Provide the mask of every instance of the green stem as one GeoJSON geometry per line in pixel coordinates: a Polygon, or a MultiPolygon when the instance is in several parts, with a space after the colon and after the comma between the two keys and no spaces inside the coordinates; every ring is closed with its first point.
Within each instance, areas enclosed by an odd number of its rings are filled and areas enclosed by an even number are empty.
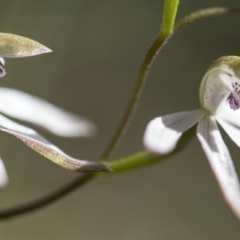
{"type": "Polygon", "coordinates": [[[215,8],[211,8],[200,10],[199,10],[188,15],[177,22],[174,27],[174,32],[175,32],[179,29],[192,22],[199,19],[209,17],[216,16],[229,13],[238,13],[240,12],[240,8],[235,8],[217,7],[213,7],[215,8]]]}
{"type": "Polygon", "coordinates": [[[173,1],[165,1],[163,19],[162,25],[160,33],[154,41],[148,51],[142,63],[139,71],[137,77],[132,93],[122,119],[115,133],[109,143],[106,149],[101,156],[100,160],[104,161],[109,157],[114,150],[124,134],[130,123],[133,116],[135,112],[138,101],[140,97],[146,81],[150,69],[156,57],[164,45],[171,36],[175,32],[186,25],[194,21],[202,18],[220,15],[230,13],[240,13],[240,8],[233,8],[219,7],[200,10],[188,15],[179,21],[174,25],[174,23],[178,5],[178,1],[173,1]]]}
{"type": "Polygon", "coordinates": [[[159,36],[161,38],[165,39],[170,35],[172,34],[176,17],[177,12],[179,3],[179,0],[165,0],[164,3],[164,7],[162,20],[161,29],[159,36]]]}
{"type": "Polygon", "coordinates": [[[171,153],[167,155],[163,156],[154,156],[147,152],[143,152],[137,153],[122,159],[112,162],[108,163],[108,166],[112,168],[114,172],[112,173],[95,173],[82,175],[75,178],[70,181],[57,189],[53,191],[49,194],[47,194],[39,199],[17,206],[7,209],[0,211],[0,220],[3,220],[33,211],[41,208],[59,200],[73,191],[96,177],[102,176],[106,176],[118,173],[132,170],[137,169],[144,166],[153,164],[164,160],[176,154],[181,151],[194,135],[195,133],[195,127],[191,128],[191,129],[184,133],[177,146],[175,150],[171,153]]]}
{"type": "Polygon", "coordinates": [[[77,177],[66,183],[62,186],[56,189],[50,193],[35,200],[28,202],[24,204],[15,206],[8,209],[2,210],[0,212],[0,220],[4,220],[30,212],[44,207],[45,206],[57,201],[76,189],[80,186],[81,186],[93,179],[96,175],[92,174],[86,174],[77,177]]]}
{"type": "Polygon", "coordinates": [[[196,130],[195,126],[184,133],[177,145],[177,146],[174,151],[168,154],[162,156],[156,155],[154,155],[146,151],[137,153],[127,157],[121,159],[116,161],[110,162],[107,164],[113,171],[113,172],[106,174],[108,173],[95,173],[98,175],[102,175],[107,176],[105,175],[110,175],[122,172],[134,170],[143,167],[155,164],[156,163],[161,162],[166,159],[178,153],[183,149],[184,149],[186,145],[193,137],[195,134],[196,130]]]}
{"type": "Polygon", "coordinates": [[[164,3],[163,17],[162,21],[161,30],[157,37],[152,44],[143,60],[138,73],[137,78],[135,82],[133,90],[126,108],[122,118],[116,130],[107,147],[101,156],[99,160],[106,161],[117,146],[128,127],[135,112],[138,101],[140,97],[146,81],[150,68],[153,62],[161,47],[168,37],[172,34],[176,15],[179,2],[179,0],[165,0],[164,3]]]}
{"type": "MultiPolygon", "coordinates": [[[[4,220],[13,217],[22,215],[30,212],[35,211],[45,206],[47,206],[61,199],[69,194],[78,188],[91,180],[95,177],[101,175],[91,174],[87,174],[83,176],[79,176],[66,183],[62,186],[48,194],[35,200],[28,202],[24,204],[13,207],[0,211],[0,220],[4,220]]],[[[184,138],[191,138],[191,130],[189,130],[188,133],[184,134],[174,152],[166,156],[158,157],[154,157],[147,153],[138,153],[126,158],[124,158],[118,161],[109,163],[107,164],[117,173],[127,171],[158,162],[172,156],[174,154],[178,153],[184,146],[184,138]],[[131,161],[128,164],[127,161],[131,161]]],[[[227,8],[210,8],[198,11],[191,14],[187,16],[181,20],[176,24],[174,28],[174,32],[180,28],[193,21],[202,18],[218,15],[230,13],[236,13],[240,12],[240,8],[231,9],[227,8]]],[[[106,175],[112,175],[110,173],[106,175]]],[[[185,140],[185,145],[187,142],[185,140]]]]}

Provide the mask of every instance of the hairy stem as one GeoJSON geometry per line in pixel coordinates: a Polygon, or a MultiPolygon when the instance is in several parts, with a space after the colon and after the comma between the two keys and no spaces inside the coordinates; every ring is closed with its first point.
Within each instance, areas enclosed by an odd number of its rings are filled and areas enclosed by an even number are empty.
{"type": "Polygon", "coordinates": [[[163,21],[162,28],[161,32],[156,38],[149,49],[142,63],[137,76],[133,90],[126,108],[121,121],[106,149],[101,156],[99,160],[105,161],[111,154],[117,146],[127,129],[136,110],[137,105],[142,93],[150,69],[156,57],[169,38],[173,35],[172,34],[182,27],[195,20],[207,17],[225,14],[230,13],[240,12],[240,8],[228,8],[222,7],[210,8],[197,11],[185,17],[178,22],[173,26],[177,10],[178,3],[173,1],[168,5],[164,7],[163,21]],[[168,12],[171,8],[173,12],[170,11],[168,15],[168,12]],[[170,12],[173,14],[171,16],[170,12]]]}
{"type": "Polygon", "coordinates": [[[135,112],[138,101],[139,100],[147,78],[149,71],[154,60],[159,51],[161,46],[165,43],[166,39],[172,34],[173,29],[178,6],[180,0],[165,0],[164,5],[163,15],[161,27],[161,31],[160,32],[152,44],[142,62],[139,70],[137,76],[131,95],[124,113],[122,118],[116,130],[107,147],[101,156],[99,160],[106,161],[117,146],[127,129],[135,112]]]}
{"type": "Polygon", "coordinates": [[[137,169],[155,164],[163,161],[166,159],[175,155],[185,148],[185,147],[194,136],[196,132],[196,127],[192,127],[192,128],[185,132],[178,142],[177,146],[173,151],[168,154],[160,156],[158,155],[154,155],[146,151],[137,153],[127,157],[120,159],[116,161],[109,162],[107,165],[114,171],[110,173],[98,173],[98,175],[106,175],[108,176],[113,174],[120,173],[137,169]]]}
{"type": "Polygon", "coordinates": [[[78,176],[70,181],[61,186],[50,193],[37,199],[37,200],[30,201],[24,204],[13,207],[0,211],[0,220],[4,220],[30,212],[40,209],[47,205],[49,205],[54,202],[55,202],[60,199],[67,195],[79,187],[90,181],[96,175],[92,174],[83,174],[85,175],[78,176]]]}
{"type": "MultiPolygon", "coordinates": [[[[77,177],[71,180],[67,183],[48,194],[38,199],[24,204],[0,211],[0,220],[4,220],[36,210],[38,210],[59,200],[73,191],[96,177],[101,176],[109,176],[112,174],[100,173],[93,173],[89,174],[85,174],[77,177]]],[[[190,140],[194,135],[195,131],[195,127],[186,132],[180,140],[175,150],[171,153],[167,155],[161,156],[155,156],[147,152],[143,152],[137,153],[122,159],[108,163],[108,166],[113,169],[114,173],[118,173],[132,170],[137,169],[143,166],[151,165],[164,160],[174,155],[183,149],[184,147],[190,140]]]]}
{"type": "MultiPolygon", "coordinates": [[[[13,207],[0,211],[0,220],[5,220],[9,218],[22,215],[30,212],[35,211],[45,206],[47,206],[61,199],[83,185],[91,180],[95,177],[102,174],[85,174],[87,175],[77,177],[66,183],[62,186],[51,192],[51,193],[32,201],[28,202],[24,204],[13,207]]],[[[152,161],[146,161],[145,157],[149,157],[150,155],[146,153],[139,153],[129,157],[121,159],[118,161],[109,163],[108,166],[110,166],[116,173],[138,168],[150,164],[150,162],[154,163],[156,159],[152,157],[152,161]],[[129,164],[126,163],[130,160],[129,164]],[[119,162],[119,164],[116,163],[119,162]]],[[[223,14],[232,13],[236,13],[240,12],[240,8],[224,8],[221,7],[217,8],[210,8],[203,10],[198,11],[191,14],[187,16],[175,24],[174,32],[180,28],[193,21],[199,19],[223,14]]],[[[185,145],[178,145],[179,147],[173,152],[167,156],[165,156],[165,159],[180,151],[185,145]]],[[[159,50],[158,48],[153,56],[157,56],[156,55],[159,50]]],[[[158,159],[158,162],[164,159],[158,159]]],[[[164,43],[168,40],[166,39],[164,43]]],[[[112,173],[108,174],[111,175],[112,173]]]]}

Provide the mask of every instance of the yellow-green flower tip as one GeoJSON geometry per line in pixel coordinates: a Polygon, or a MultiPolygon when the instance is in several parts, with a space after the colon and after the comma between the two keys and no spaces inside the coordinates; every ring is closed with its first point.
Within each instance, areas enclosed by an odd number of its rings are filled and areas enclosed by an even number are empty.
{"type": "Polygon", "coordinates": [[[52,50],[41,44],[35,41],[28,38],[13,34],[5,33],[0,33],[0,56],[3,57],[9,57],[16,58],[33,56],[41,54],[46,53],[52,52],[52,50]]]}
{"type": "Polygon", "coordinates": [[[214,68],[220,68],[229,72],[234,72],[235,76],[240,77],[240,57],[238,56],[224,56],[222,57],[221,57],[216,60],[209,66],[208,71],[214,68]]]}

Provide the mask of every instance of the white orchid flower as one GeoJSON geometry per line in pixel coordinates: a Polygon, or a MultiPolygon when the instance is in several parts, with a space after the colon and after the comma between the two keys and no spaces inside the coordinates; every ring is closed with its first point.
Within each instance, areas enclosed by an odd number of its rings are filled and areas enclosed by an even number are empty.
{"type": "MultiPolygon", "coordinates": [[[[32,129],[19,124],[11,120],[4,116],[5,115],[37,125],[57,135],[65,137],[91,137],[95,131],[95,126],[89,121],[83,118],[59,108],[43,100],[25,93],[12,89],[2,87],[0,90],[0,112],[4,114],[4,115],[0,114],[0,130],[14,136],[22,141],[31,148],[40,154],[57,164],[67,169],[75,171],[84,172],[111,171],[106,165],[102,163],[76,159],[67,155],[32,129]]],[[[0,33],[0,77],[4,77],[6,74],[3,57],[11,57],[15,58],[32,56],[50,52],[50,49],[35,41],[18,35],[4,33],[0,33]]],[[[0,157],[0,188],[6,186],[8,179],[7,173],[4,165],[0,157]]]]}
{"type": "Polygon", "coordinates": [[[197,136],[206,155],[225,200],[239,219],[240,217],[240,187],[238,178],[229,152],[221,136],[217,123],[219,123],[233,141],[240,147],[240,61],[240,57],[234,56],[227,56],[218,59],[212,64],[203,78],[200,88],[200,104],[201,108],[197,110],[175,113],[153,119],[147,126],[144,136],[144,144],[147,150],[155,154],[163,155],[169,153],[174,150],[178,141],[183,133],[198,123],[197,130],[197,136]]]}

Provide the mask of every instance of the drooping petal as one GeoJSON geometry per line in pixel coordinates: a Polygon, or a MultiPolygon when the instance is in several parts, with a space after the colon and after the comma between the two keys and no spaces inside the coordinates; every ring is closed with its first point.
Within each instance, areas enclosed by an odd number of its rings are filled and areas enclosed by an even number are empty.
{"type": "Polygon", "coordinates": [[[219,116],[216,117],[216,118],[218,122],[226,132],[229,136],[236,144],[239,148],[240,146],[240,129],[223,119],[219,116]]]}
{"type": "Polygon", "coordinates": [[[0,33],[0,56],[5,57],[14,57],[12,58],[27,57],[37,55],[45,53],[51,52],[53,51],[43,45],[35,41],[25,37],[13,34],[5,33],[0,33]]]}
{"type": "Polygon", "coordinates": [[[1,112],[11,117],[32,123],[40,126],[57,135],[65,137],[92,137],[96,130],[95,126],[89,121],[83,118],[68,112],[57,107],[39,98],[30,95],[20,91],[8,88],[0,87],[0,112],[1,112]]]}
{"type": "Polygon", "coordinates": [[[198,125],[197,132],[197,136],[207,157],[210,164],[212,170],[218,183],[224,198],[229,205],[233,212],[240,218],[240,187],[239,182],[232,160],[229,152],[222,138],[220,133],[216,122],[214,118],[207,116],[201,120],[198,125]]]}
{"type": "Polygon", "coordinates": [[[0,159],[0,188],[4,188],[8,183],[8,177],[6,169],[4,164],[1,158],[0,159]]]}
{"type": "Polygon", "coordinates": [[[166,154],[170,152],[175,148],[177,143],[183,132],[187,130],[193,126],[203,118],[206,113],[201,110],[196,110],[194,111],[182,112],[170,114],[165,116],[156,118],[149,122],[146,129],[144,136],[144,144],[147,149],[151,152],[157,154],[166,154]]]}
{"type": "Polygon", "coordinates": [[[67,155],[58,148],[44,138],[34,130],[14,122],[0,114],[0,130],[8,133],[16,137],[22,141],[31,148],[40,154],[57,164],[67,169],[75,171],[85,172],[111,171],[106,165],[101,163],[75,159],[67,155]]]}

